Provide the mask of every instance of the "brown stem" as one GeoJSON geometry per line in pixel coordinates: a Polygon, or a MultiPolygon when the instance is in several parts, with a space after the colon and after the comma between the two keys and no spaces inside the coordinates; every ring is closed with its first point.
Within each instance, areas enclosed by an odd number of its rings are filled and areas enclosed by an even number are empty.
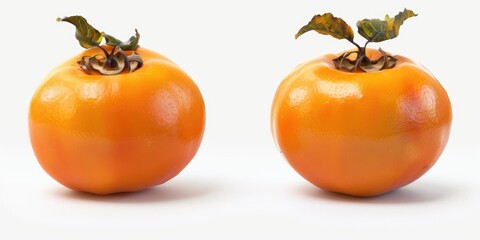
{"type": "MultiPolygon", "coordinates": [[[[362,47],[358,44],[352,40],[349,39],[347,40],[356,46],[358,50],[357,52],[357,56],[355,61],[358,61],[356,60],[361,59],[362,63],[366,63],[366,64],[370,63],[370,59],[367,57],[366,52],[366,47],[369,42],[369,41],[366,42],[364,46],[365,47],[362,47]]],[[[356,63],[355,65],[357,65],[356,63]]]]}
{"type": "Polygon", "coordinates": [[[349,39],[347,39],[348,41],[355,45],[358,49],[359,54],[361,54],[363,52],[364,53],[365,52],[363,48],[355,42],[353,40],[349,39]]]}
{"type": "Polygon", "coordinates": [[[115,59],[114,57],[114,53],[117,47],[118,46],[114,46],[111,51],[110,54],[106,54],[106,58],[104,63],[103,64],[103,68],[107,70],[113,70],[117,68],[118,68],[118,63],[115,59]]]}

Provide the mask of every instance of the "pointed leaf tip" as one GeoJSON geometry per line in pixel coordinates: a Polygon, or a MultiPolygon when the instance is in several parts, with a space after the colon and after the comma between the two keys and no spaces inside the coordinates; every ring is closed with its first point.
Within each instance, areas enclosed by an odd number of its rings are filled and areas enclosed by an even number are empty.
{"type": "Polygon", "coordinates": [[[308,24],[302,27],[295,36],[295,40],[303,34],[309,31],[314,30],[319,33],[325,35],[329,35],[334,37],[338,39],[347,39],[353,42],[354,34],[352,29],[343,19],[335,17],[330,13],[326,13],[321,15],[315,15],[308,24]]]}
{"type": "Polygon", "coordinates": [[[76,27],[76,31],[75,36],[81,46],[85,48],[90,48],[95,46],[99,46],[104,34],[103,32],[100,32],[88,23],[86,19],[81,16],[69,16],[71,17],[57,18],[57,22],[63,21],[70,23],[76,27]]]}

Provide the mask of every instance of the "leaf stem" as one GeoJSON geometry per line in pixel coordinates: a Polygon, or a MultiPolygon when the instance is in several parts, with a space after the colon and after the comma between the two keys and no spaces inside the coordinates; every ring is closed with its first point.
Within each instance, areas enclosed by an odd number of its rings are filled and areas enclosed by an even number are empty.
{"type": "Polygon", "coordinates": [[[370,42],[366,41],[368,42],[362,47],[358,44],[352,40],[348,39],[347,40],[353,44],[358,48],[358,52],[357,55],[356,60],[360,59],[364,62],[369,62],[370,60],[366,55],[366,45],[370,42]]]}
{"type": "Polygon", "coordinates": [[[346,39],[353,44],[358,48],[360,54],[362,51],[363,51],[361,46],[352,40],[350,39],[346,39]]]}
{"type": "Polygon", "coordinates": [[[370,41],[366,41],[366,43],[365,43],[363,48],[366,49],[367,45],[371,42],[370,41]]]}

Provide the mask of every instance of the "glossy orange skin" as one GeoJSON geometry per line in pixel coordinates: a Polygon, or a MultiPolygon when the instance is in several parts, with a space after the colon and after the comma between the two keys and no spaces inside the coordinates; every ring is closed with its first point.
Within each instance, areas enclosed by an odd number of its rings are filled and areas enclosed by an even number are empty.
{"type": "Polygon", "coordinates": [[[83,55],[91,56],[102,53],[98,48],[87,50],[55,68],[36,91],[31,101],[29,113],[29,127],[31,142],[36,156],[43,169],[56,180],[67,187],[75,190],[99,194],[136,191],[163,183],[177,175],[189,163],[196,153],[202,140],[205,123],[205,108],[202,96],[197,86],[177,65],[159,54],[142,47],[137,50],[144,62],[143,67],[131,73],[106,76],[98,75],[88,75],[79,68],[77,62],[83,55]]]}
{"type": "MultiPolygon", "coordinates": [[[[278,146],[289,163],[304,178],[324,190],[358,196],[376,196],[409,184],[424,174],[437,160],[447,144],[452,120],[451,104],[446,92],[437,80],[426,70],[405,57],[397,56],[398,62],[394,68],[371,73],[351,73],[337,70],[331,60],[340,55],[329,54],[309,61],[299,66],[282,81],[274,98],[271,115],[272,132],[278,146]]],[[[367,54],[371,60],[381,56],[377,50],[368,49],[367,54]]]]}

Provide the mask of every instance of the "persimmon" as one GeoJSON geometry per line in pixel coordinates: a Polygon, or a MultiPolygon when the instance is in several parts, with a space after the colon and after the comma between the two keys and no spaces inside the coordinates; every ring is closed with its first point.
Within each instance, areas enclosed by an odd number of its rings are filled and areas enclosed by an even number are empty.
{"type": "Polygon", "coordinates": [[[200,146],[205,126],[205,107],[201,93],[192,79],[173,62],[161,55],[138,45],[139,36],[138,31],[128,42],[122,42],[107,34],[101,33],[86,22],[82,17],[76,16],[59,19],[74,24],[77,28],[76,36],[80,43],[86,50],[61,64],[51,71],[33,95],[29,111],[29,129],[32,147],[39,163],[48,174],[60,183],[71,189],[98,194],[105,194],[136,191],[166,182],[178,174],[192,159],[200,146]],[[102,38],[106,39],[106,45],[100,45],[102,38]]]}
{"type": "Polygon", "coordinates": [[[363,20],[357,23],[361,35],[367,38],[367,44],[363,47],[353,42],[353,31],[345,22],[329,13],[313,17],[309,24],[301,28],[296,37],[311,30],[341,39],[346,39],[355,44],[357,49],[336,54],[328,54],[301,64],[282,81],[276,92],[272,106],[271,121],[273,135],[277,145],[288,162],[301,176],[318,187],[328,191],[357,196],[376,196],[404,186],[416,180],[431,168],[440,156],[448,141],[452,120],[451,104],[445,90],[433,75],[422,66],[405,57],[365,47],[370,42],[379,42],[397,37],[400,25],[408,18],[417,15],[406,9],[394,18],[363,20]]]}

